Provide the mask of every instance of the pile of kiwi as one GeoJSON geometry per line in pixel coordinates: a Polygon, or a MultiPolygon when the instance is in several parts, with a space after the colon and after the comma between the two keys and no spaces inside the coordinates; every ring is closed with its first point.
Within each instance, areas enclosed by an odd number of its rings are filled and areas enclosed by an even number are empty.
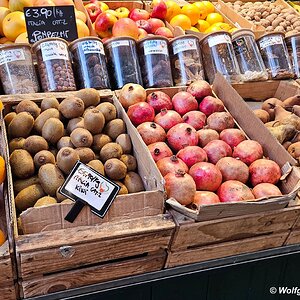
{"type": "Polygon", "coordinates": [[[115,182],[121,187],[119,194],[125,194],[139,192],[144,190],[143,182],[137,171],[137,160],[132,154],[132,145],[130,137],[126,132],[126,127],[124,121],[118,118],[115,106],[109,102],[100,102],[100,95],[95,89],[84,89],[77,92],[74,96],[65,98],[60,103],[55,97],[48,97],[43,99],[40,105],[30,100],[23,100],[9,113],[4,117],[9,140],[10,162],[14,183],[15,201],[17,209],[20,213],[30,207],[34,207],[71,202],[58,192],[75,163],[79,160],[115,182]]]}

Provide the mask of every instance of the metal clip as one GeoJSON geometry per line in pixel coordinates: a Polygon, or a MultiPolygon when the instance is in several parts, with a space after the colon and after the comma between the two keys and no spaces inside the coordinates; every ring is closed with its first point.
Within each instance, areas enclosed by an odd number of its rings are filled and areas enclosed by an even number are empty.
{"type": "Polygon", "coordinates": [[[63,246],[59,248],[60,252],[62,256],[63,257],[67,258],[71,258],[75,253],[76,252],[74,248],[71,246],[63,246]]]}

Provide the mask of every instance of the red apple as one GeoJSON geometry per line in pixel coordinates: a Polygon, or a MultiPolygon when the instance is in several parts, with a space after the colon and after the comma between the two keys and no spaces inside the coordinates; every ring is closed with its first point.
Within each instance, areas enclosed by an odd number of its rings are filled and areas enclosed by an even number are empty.
{"type": "MultiPolygon", "coordinates": [[[[148,21],[148,22],[150,25],[150,33],[153,33],[154,34],[156,30],[160,27],[165,27],[165,25],[163,21],[159,19],[155,18],[150,18],[148,21]]],[[[149,33],[147,30],[146,31],[149,33]]]]}
{"type": "Polygon", "coordinates": [[[164,20],[166,18],[167,12],[167,7],[166,3],[162,0],[158,1],[156,1],[153,5],[152,11],[151,14],[151,18],[158,18],[164,20]]]}
{"type": "Polygon", "coordinates": [[[136,9],[131,10],[129,14],[129,18],[135,21],[142,20],[148,20],[150,17],[150,13],[143,9],[134,8],[136,9]]]}
{"type": "Polygon", "coordinates": [[[139,20],[135,22],[137,23],[135,24],[139,27],[138,28],[145,30],[147,33],[151,33],[151,28],[152,28],[148,20],[139,20]]]}
{"type": "Polygon", "coordinates": [[[172,32],[169,28],[165,27],[160,27],[155,31],[155,35],[158,35],[163,36],[169,38],[173,38],[174,36],[172,32]]]}
{"type": "Polygon", "coordinates": [[[85,8],[90,18],[92,23],[94,23],[98,15],[102,12],[100,8],[100,6],[95,3],[90,3],[85,5],[85,8]]]}
{"type": "Polygon", "coordinates": [[[112,35],[112,30],[114,25],[117,21],[117,18],[113,15],[109,13],[104,12],[100,14],[99,14],[94,24],[96,33],[102,38],[109,37],[112,35]]]}
{"type": "Polygon", "coordinates": [[[148,36],[148,35],[147,31],[141,28],[138,29],[139,33],[138,40],[139,40],[148,36]]]}
{"type": "Polygon", "coordinates": [[[134,21],[129,18],[121,18],[123,19],[119,19],[114,25],[112,29],[112,33],[114,37],[123,36],[129,36],[137,40],[139,35],[138,27],[134,21]]]}

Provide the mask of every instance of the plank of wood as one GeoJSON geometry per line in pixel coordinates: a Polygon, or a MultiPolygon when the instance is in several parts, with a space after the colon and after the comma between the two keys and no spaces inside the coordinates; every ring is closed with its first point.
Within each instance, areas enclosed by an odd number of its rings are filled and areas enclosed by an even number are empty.
{"type": "Polygon", "coordinates": [[[16,297],[16,293],[15,288],[13,284],[12,282],[10,286],[1,287],[0,285],[0,291],[1,299],[6,300],[14,300],[18,299],[16,297]]]}
{"type": "Polygon", "coordinates": [[[8,241],[6,241],[0,248],[0,286],[6,286],[12,284],[14,276],[13,277],[12,263],[9,251],[8,241]]]}
{"type": "Polygon", "coordinates": [[[70,289],[116,279],[129,276],[160,270],[163,268],[166,257],[166,252],[161,252],[159,253],[140,258],[132,259],[125,261],[102,265],[70,271],[60,273],[42,277],[40,277],[20,282],[24,297],[31,297],[56,292],[61,290],[70,289]]]}
{"type": "Polygon", "coordinates": [[[282,232],[284,233],[279,233],[262,236],[251,238],[249,238],[231,242],[227,242],[214,245],[206,246],[188,250],[180,251],[175,252],[171,251],[168,254],[167,262],[165,267],[168,268],[188,264],[199,262],[241,254],[246,253],[258,251],[282,246],[284,242],[288,235],[288,232],[282,232]]]}
{"type": "Polygon", "coordinates": [[[293,230],[290,234],[286,241],[285,245],[299,244],[300,242],[300,230],[293,230]]]}

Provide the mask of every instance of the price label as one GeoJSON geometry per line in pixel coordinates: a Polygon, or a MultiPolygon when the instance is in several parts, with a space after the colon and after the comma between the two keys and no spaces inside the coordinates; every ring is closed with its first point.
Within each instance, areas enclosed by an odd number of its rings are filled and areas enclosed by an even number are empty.
{"type": "Polygon", "coordinates": [[[101,42],[94,40],[87,40],[82,42],[81,41],[81,46],[84,54],[92,54],[96,53],[100,54],[105,55],[103,44],[101,42]]]}
{"type": "Polygon", "coordinates": [[[197,50],[197,48],[196,41],[193,39],[179,39],[173,43],[173,50],[174,54],[176,54],[180,52],[191,50],[197,50]]]}
{"type": "Polygon", "coordinates": [[[23,50],[17,49],[10,49],[12,50],[8,50],[2,51],[0,53],[0,65],[2,65],[10,62],[19,61],[23,61],[25,60],[25,56],[23,50]]]}
{"type": "Polygon", "coordinates": [[[144,54],[147,55],[159,54],[168,55],[168,51],[167,42],[163,40],[150,40],[144,42],[144,54]]]}
{"type": "Polygon", "coordinates": [[[46,41],[41,43],[41,46],[43,61],[46,61],[54,59],[60,59],[67,60],[69,59],[69,55],[67,46],[64,42],[60,41],[46,41]]]}
{"type": "Polygon", "coordinates": [[[280,45],[284,42],[283,41],[281,36],[273,36],[269,37],[264,37],[261,41],[260,39],[259,44],[262,50],[263,49],[264,49],[270,46],[276,45],[280,45]]]}
{"type": "Polygon", "coordinates": [[[221,34],[223,35],[218,35],[209,37],[209,38],[208,42],[210,48],[211,47],[221,44],[225,44],[227,43],[229,44],[231,43],[231,39],[230,36],[229,36],[225,34],[221,34]]]}

